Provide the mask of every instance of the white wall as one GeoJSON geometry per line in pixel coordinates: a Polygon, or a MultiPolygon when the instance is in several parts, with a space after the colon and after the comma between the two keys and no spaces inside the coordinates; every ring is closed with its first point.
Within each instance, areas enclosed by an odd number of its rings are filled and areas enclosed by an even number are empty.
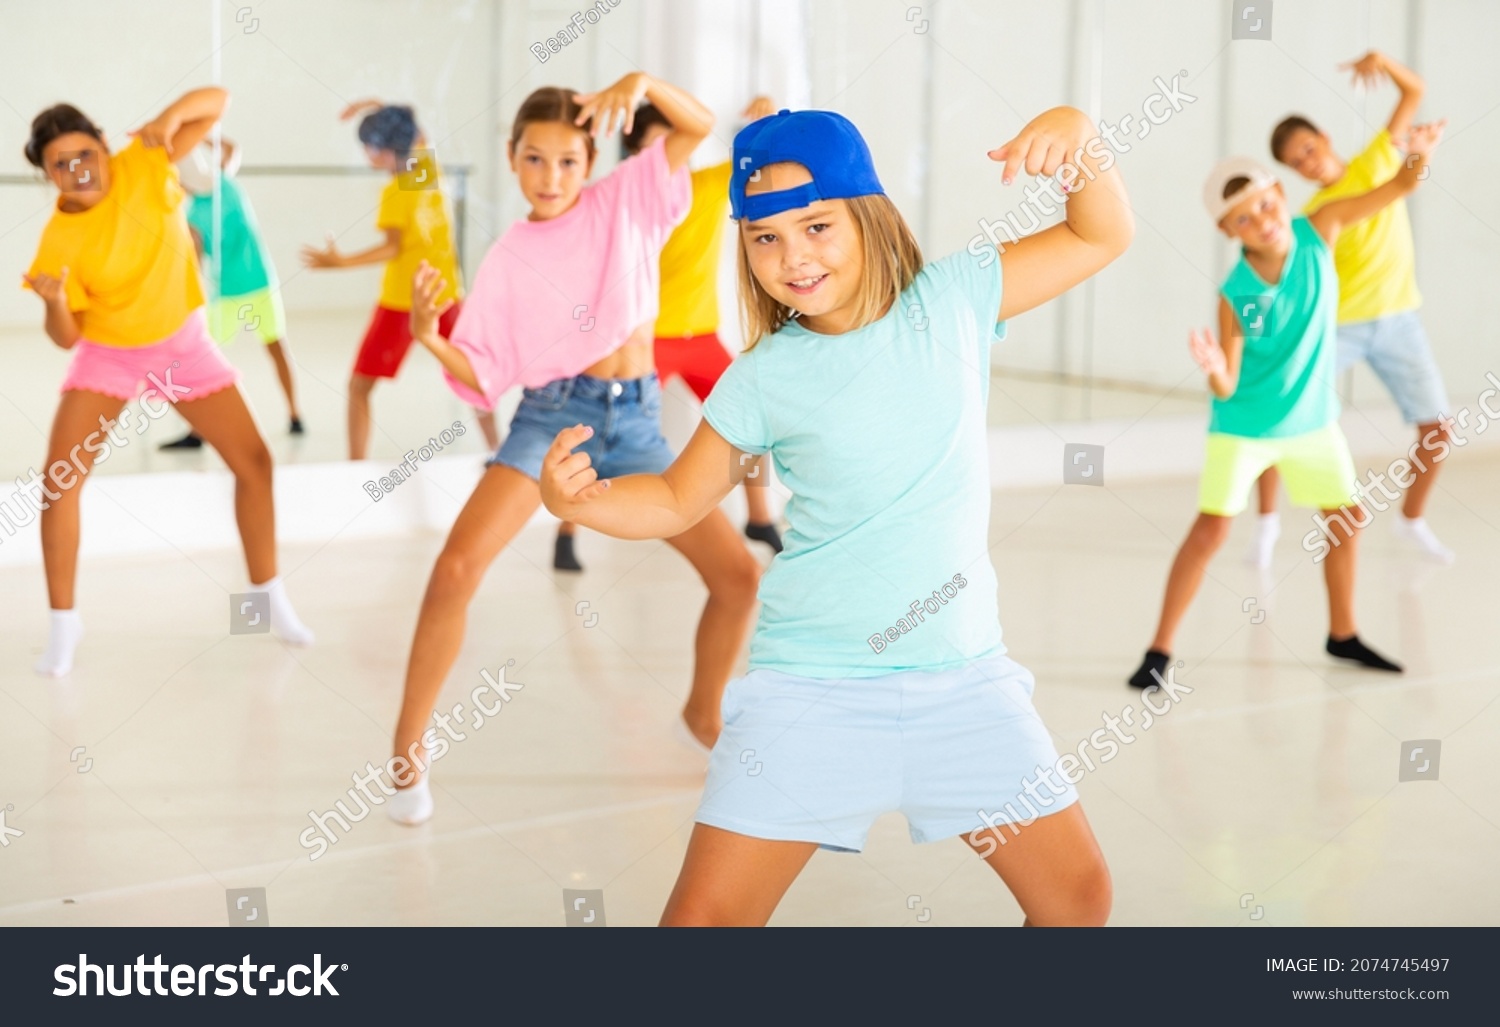
{"type": "MultiPolygon", "coordinates": [[[[1215,287],[1231,255],[1201,214],[1197,189],[1211,161],[1232,150],[1265,158],[1269,127],[1293,109],[1327,126],[1341,152],[1351,156],[1384,121],[1396,95],[1389,86],[1368,97],[1355,92],[1335,65],[1374,44],[1415,65],[1430,85],[1422,116],[1448,116],[1451,129],[1430,179],[1412,203],[1428,325],[1456,402],[1471,400],[1497,352],[1481,300],[1500,270],[1500,200],[1486,173],[1500,162],[1500,70],[1490,51],[1500,28],[1500,4],[1472,0],[1278,0],[1271,41],[1230,41],[1230,4],[1213,0],[1073,0],[1043,4],[1002,0],[623,0],[574,44],[541,65],[528,46],[562,29],[584,0],[260,0],[238,24],[233,4],[223,6],[222,77],[236,98],[224,128],[245,147],[247,164],[359,164],[353,127],[334,120],[344,101],[369,95],[414,103],[443,160],[477,167],[469,205],[469,261],[522,210],[503,157],[503,136],[514,109],[530,89],[546,83],[593,88],[636,66],[658,71],[705,96],[720,116],[720,129],[700,160],[722,159],[744,99],[764,90],[791,106],[824,105],[847,113],[866,132],[888,189],[934,257],[961,247],[991,218],[1019,206],[1019,188],[1003,190],[985,153],[1046,107],[1067,102],[1116,121],[1178,72],[1195,100],[1121,157],[1140,225],[1132,251],[1089,286],[1017,322],[996,360],[1009,366],[1093,374],[1168,386],[1196,375],[1185,355],[1185,328],[1211,319],[1215,287]]],[[[5,2],[0,54],[0,175],[27,173],[19,153],[31,114],[60,98],[75,101],[105,126],[114,142],[184,89],[211,79],[210,0],[73,0],[66,29],[46,6],[5,2]]],[[[378,271],[315,274],[298,270],[296,250],[331,230],[350,248],[370,243],[379,178],[247,179],[293,310],[367,307],[378,271]]],[[[27,264],[51,200],[43,187],[0,187],[0,265],[18,271],[27,264]]],[[[35,298],[0,289],[0,323],[35,324],[35,298]]],[[[1309,194],[1303,183],[1287,182],[1294,200],[1309,194]]]]}

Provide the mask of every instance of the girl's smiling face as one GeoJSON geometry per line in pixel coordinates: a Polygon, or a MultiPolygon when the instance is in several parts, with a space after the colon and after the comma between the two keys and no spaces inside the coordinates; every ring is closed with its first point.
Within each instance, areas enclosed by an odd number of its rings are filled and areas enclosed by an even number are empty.
{"type": "Polygon", "coordinates": [[[510,152],[510,166],[517,176],[523,195],[533,209],[528,220],[549,220],[566,212],[576,203],[591,171],[592,161],[583,129],[559,122],[533,122],[528,124],[510,152]]]}
{"type": "Polygon", "coordinates": [[[65,209],[73,211],[86,210],[98,203],[107,193],[110,187],[108,150],[100,140],[85,132],[68,132],[57,136],[44,147],[42,153],[42,169],[47,177],[63,195],[65,209]]]}
{"type": "MultiPolygon", "coordinates": [[[[789,210],[766,218],[741,221],[742,242],[750,269],[762,289],[776,301],[800,313],[799,322],[819,334],[841,334],[854,328],[864,267],[862,238],[844,200],[819,200],[808,206],[789,210]]],[[[764,166],[746,186],[747,196],[794,188],[812,182],[812,176],[802,164],[780,163],[764,166]]]]}

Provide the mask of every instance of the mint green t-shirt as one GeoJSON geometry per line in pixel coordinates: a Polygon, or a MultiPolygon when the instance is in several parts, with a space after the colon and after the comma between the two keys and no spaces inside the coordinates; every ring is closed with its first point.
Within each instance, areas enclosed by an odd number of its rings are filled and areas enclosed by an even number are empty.
{"type": "Polygon", "coordinates": [[[265,252],[253,211],[238,184],[233,179],[220,174],[222,232],[214,231],[211,195],[194,196],[188,212],[189,223],[198,233],[203,243],[205,280],[211,279],[213,267],[212,258],[220,236],[224,240],[220,269],[221,281],[216,289],[208,282],[214,295],[227,298],[247,295],[270,287],[273,274],[270,258],[265,252]]]}
{"type": "Polygon", "coordinates": [[[751,644],[750,666],[815,678],[866,678],[907,670],[944,670],[1004,652],[988,538],[991,491],[986,421],[991,343],[1002,331],[996,324],[1002,290],[999,260],[991,248],[977,258],[965,250],[926,265],[880,321],[841,335],[817,335],[793,321],[734,360],[704,404],[704,418],[729,444],[749,454],[770,453],[777,475],[791,493],[785,548],[773,561],[760,586],[761,611],[751,644]]]}
{"type": "Polygon", "coordinates": [[[1212,399],[1209,431],[1255,438],[1288,437],[1314,431],[1339,419],[1340,408],[1336,390],[1336,342],[1339,282],[1330,250],[1306,217],[1298,215],[1291,220],[1292,238],[1278,284],[1268,284],[1252,269],[1242,254],[1219,290],[1235,312],[1245,336],[1237,390],[1227,399],[1212,399]]]}

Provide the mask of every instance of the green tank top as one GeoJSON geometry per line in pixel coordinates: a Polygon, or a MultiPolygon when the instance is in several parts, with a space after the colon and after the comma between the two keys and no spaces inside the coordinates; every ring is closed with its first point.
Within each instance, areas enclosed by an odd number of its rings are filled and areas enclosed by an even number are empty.
{"type": "Polygon", "coordinates": [[[1292,239],[1278,284],[1267,284],[1250,266],[1243,253],[1219,290],[1234,311],[1244,334],[1243,356],[1236,392],[1227,399],[1212,399],[1209,431],[1255,438],[1286,437],[1311,432],[1337,420],[1341,411],[1336,390],[1336,339],[1339,284],[1331,252],[1306,217],[1298,215],[1291,220],[1292,239]]]}

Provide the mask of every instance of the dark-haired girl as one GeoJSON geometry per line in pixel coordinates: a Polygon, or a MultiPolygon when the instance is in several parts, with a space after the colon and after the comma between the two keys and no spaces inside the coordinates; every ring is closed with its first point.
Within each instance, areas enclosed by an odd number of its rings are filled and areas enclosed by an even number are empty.
{"type": "MultiPolygon", "coordinates": [[[[451,304],[438,329],[446,338],[457,319],[463,292],[452,228],[435,153],[428,148],[411,107],[366,100],[349,104],[339,116],[346,121],[366,111],[357,131],[371,166],[392,174],[382,193],[375,224],[386,240],[359,252],[341,253],[331,235],[323,247],[303,247],[303,262],[311,268],[346,268],[385,263],[380,299],[359,349],[349,383],[348,424],[350,459],[361,460],[367,456],[371,426],[370,397],[377,380],[395,378],[413,342],[409,327],[412,281],[417,267],[424,261],[441,271],[447,284],[442,301],[451,304]]],[[[479,423],[491,448],[499,444],[492,414],[479,410],[479,423]]]]}
{"type": "Polygon", "coordinates": [[[59,104],[34,119],[24,156],[56,186],[60,195],[24,282],[45,304],[45,329],[54,344],[73,353],[51,431],[40,500],[43,553],[52,615],[49,644],[34,669],[50,677],[68,674],[82,631],[74,596],[79,530],[79,492],[93,465],[131,435],[111,432],[126,403],[138,397],[170,402],[200,436],[217,450],[236,478],[235,507],[253,591],[269,592],[271,630],[288,643],[310,644],[314,636],[297,618],[277,574],[271,456],[238,388],[238,375],[209,336],[194,247],[181,207],[184,195],[170,161],[188,152],[206,136],[225,108],[228,93],[215,87],[190,91],[132,134],[133,142],[112,154],[100,129],[77,108],[59,104]]]}
{"type": "MultiPolygon", "coordinates": [[[[481,265],[449,342],[440,333],[446,285],[438,269],[422,268],[413,287],[412,333],[443,364],[451,387],[466,401],[489,408],[516,383],[527,387],[507,437],[453,527],[428,583],[411,652],[390,772],[402,789],[386,806],[393,820],[418,824],[433,811],[425,767],[449,745],[429,724],[437,696],[462,644],[468,604],[490,564],[539,507],[541,460],[560,428],[582,423],[593,428],[586,446],[601,477],[661,472],[674,458],[660,432],[660,387],[652,366],[652,336],[658,308],[660,251],[692,199],[687,159],[712,127],[712,115],[691,95],[642,73],[632,73],[601,92],[582,96],[560,88],[541,88],[523,101],[512,127],[507,153],[531,212],[497,239],[481,265]],[[641,100],[648,99],[665,115],[671,130],[595,183],[587,182],[596,155],[593,136],[630,127],[641,100]]],[[[700,743],[712,745],[722,725],[719,704],[753,617],[759,567],[724,514],[717,510],[668,541],[692,562],[710,592],[697,630],[694,681],[682,718],[700,743]]]]}

